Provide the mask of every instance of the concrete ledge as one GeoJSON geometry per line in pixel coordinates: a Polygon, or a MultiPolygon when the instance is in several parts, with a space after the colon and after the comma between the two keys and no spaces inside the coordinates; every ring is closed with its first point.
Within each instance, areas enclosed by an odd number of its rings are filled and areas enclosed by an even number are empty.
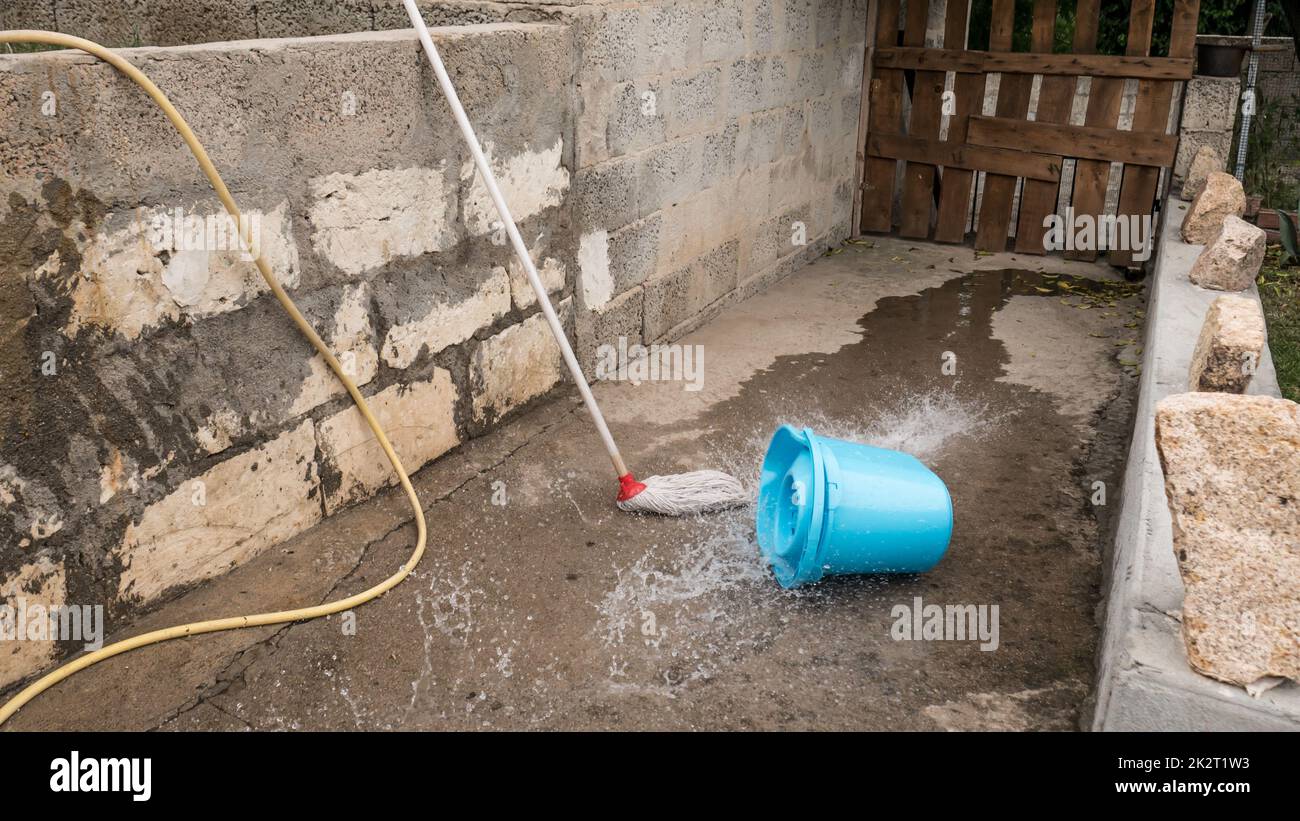
{"type": "MultiPolygon", "coordinates": [[[[1187,273],[1203,246],[1182,243],[1178,232],[1189,205],[1171,197],[1163,210],[1160,243],[1153,278],[1135,426],[1126,469],[1116,541],[1107,570],[1107,590],[1092,729],[1108,731],[1167,730],[1173,731],[1300,730],[1300,687],[1288,682],[1255,699],[1244,690],[1194,673],[1188,664],[1180,628],[1183,589],[1173,552],[1171,524],[1154,437],[1155,404],[1166,396],[1187,391],[1190,360],[1205,312],[1220,292],[1202,289],[1189,282],[1187,273]]],[[[1281,395],[1267,347],[1247,394],[1281,395]]],[[[1254,286],[1242,295],[1259,300],[1254,286]]]]}

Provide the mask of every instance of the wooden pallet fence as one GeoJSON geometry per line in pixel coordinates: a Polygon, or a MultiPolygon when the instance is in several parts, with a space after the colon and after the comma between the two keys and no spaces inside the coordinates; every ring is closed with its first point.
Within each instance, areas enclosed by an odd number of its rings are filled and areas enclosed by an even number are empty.
{"type": "MultiPolygon", "coordinates": [[[[1045,221],[1057,211],[1067,160],[1073,160],[1070,207],[1074,213],[1103,218],[1113,162],[1123,165],[1115,216],[1139,220],[1152,214],[1161,171],[1172,164],[1178,140],[1166,127],[1179,85],[1191,77],[1199,0],[1175,0],[1168,57],[1150,55],[1157,0],[1131,0],[1124,56],[1096,54],[1100,0],[1077,0],[1071,53],[1054,53],[1058,0],[1034,0],[1028,51],[1013,51],[1015,0],[992,0],[988,50],[967,49],[968,2],[952,0],[947,5],[942,44],[930,48],[924,41],[931,0],[910,0],[903,20],[898,0],[879,0],[865,142],[860,230],[963,243],[973,227],[975,248],[1003,251],[1013,239],[1016,252],[1044,254],[1045,221]],[[1130,128],[1120,129],[1120,110],[1126,81],[1137,82],[1137,101],[1130,128]],[[1089,83],[1083,124],[1070,123],[1073,102],[1083,82],[1089,83]],[[989,75],[999,75],[994,116],[981,114],[989,75]],[[983,174],[978,212],[972,213],[972,187],[983,174]],[[1030,100],[1036,76],[1039,90],[1031,120],[1030,100]]],[[[1113,249],[1108,253],[1113,264],[1132,264],[1132,249],[1113,249]]],[[[1096,258],[1097,249],[1070,251],[1073,257],[1096,258]]]]}

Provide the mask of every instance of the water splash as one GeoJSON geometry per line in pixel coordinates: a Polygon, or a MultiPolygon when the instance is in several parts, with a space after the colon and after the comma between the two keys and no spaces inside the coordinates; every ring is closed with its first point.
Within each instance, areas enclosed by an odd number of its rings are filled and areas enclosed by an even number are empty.
{"type": "MultiPolygon", "coordinates": [[[[751,505],[693,519],[689,537],[676,544],[654,545],[629,566],[615,567],[616,583],[598,605],[598,630],[611,657],[609,687],[642,687],[668,691],[705,679],[774,641],[795,612],[832,594],[817,586],[790,591],[779,588],[761,558],[753,531],[754,509],[751,505]]],[[[959,397],[950,390],[936,390],[908,396],[875,412],[847,418],[817,412],[773,410],[771,428],[753,430],[738,447],[713,453],[710,460],[737,477],[755,497],[760,465],[773,429],[783,423],[812,428],[820,434],[907,452],[928,462],[964,438],[983,431],[1001,421],[983,401],[959,397]]]]}

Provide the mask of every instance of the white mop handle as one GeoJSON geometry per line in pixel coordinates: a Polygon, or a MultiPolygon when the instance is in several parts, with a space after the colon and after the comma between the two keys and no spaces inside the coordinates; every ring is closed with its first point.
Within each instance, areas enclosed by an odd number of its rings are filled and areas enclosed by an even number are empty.
{"type": "Polygon", "coordinates": [[[404,0],[404,5],[437,78],[439,84],[473,156],[477,168],[501,218],[520,263],[523,267],[566,363],[611,459],[619,477],[626,475],[628,471],[576,358],[506,203],[476,135],[449,77],[420,12],[413,0],[404,0]]]}

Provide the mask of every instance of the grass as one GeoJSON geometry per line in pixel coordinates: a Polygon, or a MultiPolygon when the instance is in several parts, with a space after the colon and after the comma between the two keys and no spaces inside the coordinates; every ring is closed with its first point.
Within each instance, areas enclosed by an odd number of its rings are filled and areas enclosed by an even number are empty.
{"type": "Polygon", "coordinates": [[[32,53],[56,50],[61,50],[62,47],[53,45],[30,43],[8,43],[4,44],[0,44],[0,54],[19,54],[32,53]]]}
{"type": "Polygon", "coordinates": [[[1258,279],[1259,288],[1268,329],[1269,344],[1283,397],[1300,403],[1300,265],[1293,263],[1287,266],[1282,265],[1284,253],[1279,246],[1269,248],[1258,279]]]}

